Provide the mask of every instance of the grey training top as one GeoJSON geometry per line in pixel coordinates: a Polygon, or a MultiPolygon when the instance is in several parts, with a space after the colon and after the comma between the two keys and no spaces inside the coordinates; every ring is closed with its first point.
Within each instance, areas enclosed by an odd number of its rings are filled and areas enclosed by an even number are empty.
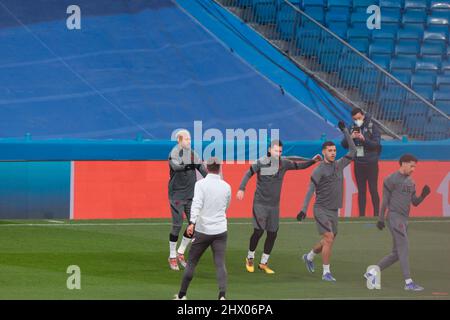
{"type": "Polygon", "coordinates": [[[289,170],[296,170],[305,169],[313,165],[316,161],[309,159],[308,161],[301,163],[295,162],[283,157],[278,160],[272,157],[264,156],[254,162],[244,176],[240,185],[239,190],[244,191],[249,180],[256,172],[257,176],[257,181],[254,199],[254,203],[275,207],[279,206],[282,184],[285,173],[289,170]],[[276,161],[279,161],[279,166],[276,165],[276,161]]]}
{"type": "Polygon", "coordinates": [[[404,175],[397,171],[384,179],[383,191],[383,195],[380,215],[379,220],[383,221],[384,219],[386,209],[388,209],[390,213],[394,212],[405,217],[409,217],[411,203],[415,206],[417,206],[424,200],[421,196],[417,197],[415,183],[410,176],[404,175]]]}
{"type": "Polygon", "coordinates": [[[316,196],[315,206],[331,210],[335,210],[342,208],[343,200],[343,169],[350,164],[356,153],[356,148],[354,143],[349,134],[348,129],[344,129],[344,134],[349,146],[349,151],[345,156],[331,163],[329,163],[322,161],[319,166],[314,169],[309,187],[303,206],[302,211],[306,212],[309,203],[315,190],[316,196]]]}
{"type": "Polygon", "coordinates": [[[207,174],[207,171],[197,154],[191,149],[184,149],[176,146],[169,155],[170,178],[168,186],[170,200],[186,200],[193,199],[196,180],[197,182],[196,171],[197,170],[201,173],[204,178],[207,174]]]}

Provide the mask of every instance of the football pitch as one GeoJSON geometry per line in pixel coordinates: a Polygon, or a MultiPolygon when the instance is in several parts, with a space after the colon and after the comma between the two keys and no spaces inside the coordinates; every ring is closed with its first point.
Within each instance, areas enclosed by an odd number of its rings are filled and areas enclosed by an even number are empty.
{"type": "MultiPolygon", "coordinates": [[[[92,221],[16,220],[0,221],[0,299],[171,299],[178,291],[183,271],[176,272],[170,270],[167,262],[170,221],[162,219],[141,220],[98,220],[92,221]],[[66,269],[72,265],[78,266],[81,271],[81,289],[69,290],[66,285],[69,275],[66,269]]],[[[426,289],[421,292],[407,292],[403,290],[404,283],[398,263],[383,272],[381,280],[382,290],[368,290],[362,276],[368,265],[374,264],[392,249],[391,237],[388,230],[379,231],[375,226],[373,219],[341,219],[330,267],[337,283],[328,283],[321,280],[322,269],[320,256],[316,257],[316,273],[309,274],[300,258],[301,254],[306,253],[319,238],[314,222],[308,219],[301,223],[291,219],[282,219],[277,240],[269,262],[276,273],[268,276],[257,270],[252,274],[246,272],[244,263],[252,227],[250,219],[229,219],[228,244],[226,260],[228,275],[227,299],[450,299],[450,219],[430,219],[411,219],[409,227],[410,247],[410,260],[413,279],[426,289]]],[[[217,299],[217,286],[211,253],[209,249],[199,264],[187,295],[188,299],[217,299]]],[[[260,261],[265,235],[258,246],[256,260],[260,261]]]]}

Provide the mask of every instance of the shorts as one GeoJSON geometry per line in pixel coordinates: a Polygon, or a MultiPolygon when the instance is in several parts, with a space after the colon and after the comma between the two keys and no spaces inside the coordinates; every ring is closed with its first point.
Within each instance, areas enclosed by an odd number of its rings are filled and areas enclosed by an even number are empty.
{"type": "Polygon", "coordinates": [[[253,206],[253,225],[255,229],[264,230],[270,232],[277,232],[279,228],[279,207],[268,206],[254,203],[253,206]]]}
{"type": "Polygon", "coordinates": [[[170,204],[172,217],[172,222],[173,226],[181,227],[183,224],[183,212],[184,212],[189,223],[192,203],[191,199],[187,200],[170,200],[170,204]]]}
{"type": "Polygon", "coordinates": [[[338,209],[334,210],[327,209],[319,207],[314,207],[314,216],[318,230],[319,234],[322,235],[327,232],[332,232],[336,237],[338,230],[338,209]]]}

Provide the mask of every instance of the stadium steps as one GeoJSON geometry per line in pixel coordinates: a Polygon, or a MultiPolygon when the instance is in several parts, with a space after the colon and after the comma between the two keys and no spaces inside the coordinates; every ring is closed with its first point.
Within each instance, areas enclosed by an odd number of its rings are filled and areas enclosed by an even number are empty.
{"type": "MultiPolygon", "coordinates": [[[[419,46],[419,40],[410,37],[417,37],[416,29],[412,26],[413,33],[408,33],[409,29],[399,31],[398,22],[403,18],[414,23],[425,23],[425,18],[420,13],[414,12],[404,17],[400,4],[395,2],[383,1],[384,6],[388,6],[389,12],[386,23],[390,24],[388,29],[378,33],[374,33],[372,42],[366,44],[366,54],[370,60],[373,53],[378,53],[382,59],[386,55],[387,61],[382,68],[421,96],[433,103],[435,95],[424,94],[422,89],[435,85],[428,83],[413,83],[417,86],[412,86],[411,76],[399,73],[392,74],[389,68],[392,55],[400,56],[425,55],[427,59],[433,59],[432,55],[437,55],[443,53],[442,44],[429,42],[424,46],[419,46]],[[391,43],[391,47],[386,47],[386,43],[391,43]],[[421,91],[416,91],[419,85],[421,91]],[[398,21],[394,21],[397,17],[398,21]]],[[[325,85],[333,94],[354,107],[359,107],[370,112],[380,109],[380,106],[368,101],[367,96],[364,100],[364,93],[356,89],[350,89],[337,85],[343,81],[335,72],[324,72],[318,71],[319,57],[313,50],[311,55],[307,58],[298,56],[290,56],[302,70],[325,85]]],[[[261,34],[282,52],[289,53],[289,46],[287,41],[282,39],[281,28],[277,28],[276,23],[266,22],[260,24],[247,22],[257,20],[251,7],[240,8],[227,5],[227,8],[248,23],[253,29],[261,34]]],[[[327,1],[315,0],[307,1],[291,1],[294,5],[302,3],[303,10],[315,18],[326,27],[328,23],[333,23],[344,30],[331,30],[346,40],[350,29],[345,28],[345,24],[350,24],[350,18],[342,20],[342,15],[338,14],[334,18],[341,21],[329,21],[328,16],[321,16],[319,7],[332,3],[337,7],[334,11],[341,11],[345,14],[350,14],[351,10],[344,10],[348,3],[352,1],[327,1]]],[[[397,138],[401,135],[408,134],[410,138],[422,140],[428,138],[422,134],[418,135],[408,130],[401,106],[398,111],[393,111],[395,116],[384,116],[378,119],[383,126],[386,132],[395,133],[397,138]]],[[[448,36],[442,35],[439,30],[428,35],[426,31],[422,34],[423,39],[428,36],[431,40],[448,41],[448,36]]],[[[435,71],[429,69],[418,72],[431,74],[435,71]]],[[[449,101],[445,99],[440,102],[444,105],[449,101]]],[[[408,3],[409,6],[414,6],[414,3],[408,3]]],[[[381,63],[379,58],[376,63],[381,63]]],[[[393,135],[388,133],[386,137],[393,135]]],[[[422,81],[424,78],[419,77],[422,81]]]]}

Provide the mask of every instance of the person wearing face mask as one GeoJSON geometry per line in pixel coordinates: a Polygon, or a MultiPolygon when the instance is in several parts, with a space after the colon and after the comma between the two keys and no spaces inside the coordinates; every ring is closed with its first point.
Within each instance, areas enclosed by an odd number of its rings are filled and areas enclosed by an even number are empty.
{"type": "MultiPolygon", "coordinates": [[[[358,192],[359,216],[365,216],[366,206],[366,193],[368,185],[371,196],[374,216],[379,216],[380,199],[378,191],[378,180],[379,168],[378,163],[381,150],[381,136],[379,128],[372,120],[369,114],[365,113],[359,108],[354,108],[351,112],[353,123],[349,128],[352,137],[357,149],[356,156],[354,162],[354,169],[358,192]]],[[[349,147],[347,142],[344,138],[340,144],[346,149],[349,147]]]]}

